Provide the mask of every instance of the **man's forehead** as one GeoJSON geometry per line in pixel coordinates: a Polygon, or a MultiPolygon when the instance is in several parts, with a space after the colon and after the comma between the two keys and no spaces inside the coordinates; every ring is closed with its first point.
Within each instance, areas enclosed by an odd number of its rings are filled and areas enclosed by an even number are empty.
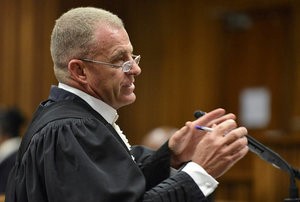
{"type": "Polygon", "coordinates": [[[103,27],[99,29],[98,29],[95,35],[97,42],[101,51],[102,52],[106,52],[107,54],[116,56],[117,55],[123,55],[125,54],[132,53],[133,49],[133,47],[129,39],[129,37],[125,29],[123,28],[119,29],[107,27],[103,27]]]}

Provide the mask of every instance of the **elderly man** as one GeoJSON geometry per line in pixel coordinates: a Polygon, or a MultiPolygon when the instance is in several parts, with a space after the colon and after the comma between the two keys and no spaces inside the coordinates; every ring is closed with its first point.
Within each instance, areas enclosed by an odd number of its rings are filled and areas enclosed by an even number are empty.
{"type": "Polygon", "coordinates": [[[10,176],[6,201],[55,202],[83,202],[98,201],[105,202],[166,201],[205,201],[207,196],[214,191],[218,183],[215,179],[219,177],[246,154],[248,150],[246,136],[247,130],[243,127],[237,127],[234,114],[225,114],[224,109],[217,109],[192,122],[188,122],[171,137],[168,142],[156,151],[151,151],[141,146],[131,147],[126,138],[116,123],[118,109],[134,102],[137,97],[134,93],[135,85],[135,77],[142,73],[139,64],[141,56],[133,54],[133,48],[128,35],[120,18],[110,12],[96,8],[86,7],[72,9],[61,16],[56,22],[51,39],[51,52],[54,64],[54,71],[59,84],[51,88],[49,99],[41,103],[23,140],[14,169],[10,176]],[[206,135],[204,131],[197,130],[195,125],[201,125],[213,127],[213,131],[206,135]]]}

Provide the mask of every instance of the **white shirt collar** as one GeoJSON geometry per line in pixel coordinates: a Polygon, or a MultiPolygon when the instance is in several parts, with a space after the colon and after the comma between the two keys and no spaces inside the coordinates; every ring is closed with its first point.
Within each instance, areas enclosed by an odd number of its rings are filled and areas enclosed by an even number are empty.
{"type": "Polygon", "coordinates": [[[96,111],[103,116],[106,121],[111,124],[113,124],[118,119],[118,115],[116,110],[104,102],[78,89],[72,87],[68,85],[61,83],[59,83],[58,86],[60,88],[70,92],[78,96],[84,100],[96,111]]]}

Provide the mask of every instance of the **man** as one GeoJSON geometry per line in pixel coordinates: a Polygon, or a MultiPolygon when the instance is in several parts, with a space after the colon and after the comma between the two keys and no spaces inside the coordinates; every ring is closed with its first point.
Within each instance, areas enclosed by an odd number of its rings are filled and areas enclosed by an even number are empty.
{"type": "Polygon", "coordinates": [[[131,147],[123,133],[115,122],[118,116],[116,110],[135,101],[134,86],[135,77],[142,73],[139,64],[140,56],[133,55],[133,48],[122,22],[116,15],[101,9],[88,7],[73,9],[64,14],[57,20],[51,36],[51,52],[54,64],[54,73],[60,85],[51,87],[49,99],[41,103],[22,142],[15,167],[11,174],[6,201],[28,201],[32,202],[55,201],[69,202],[84,201],[132,202],[139,201],[205,201],[207,196],[214,191],[218,183],[215,178],[219,177],[247,153],[248,149],[245,135],[248,131],[243,127],[237,128],[234,114],[225,114],[224,109],[217,109],[192,122],[188,122],[170,138],[168,142],[155,152],[139,146],[131,147]],[[195,129],[196,124],[214,127],[214,131],[209,134],[195,129]]]}
{"type": "Polygon", "coordinates": [[[25,120],[25,118],[22,113],[18,108],[12,107],[14,108],[5,108],[0,110],[0,194],[4,194],[5,192],[8,175],[14,164],[17,153],[21,140],[19,135],[21,127],[25,120]]]}

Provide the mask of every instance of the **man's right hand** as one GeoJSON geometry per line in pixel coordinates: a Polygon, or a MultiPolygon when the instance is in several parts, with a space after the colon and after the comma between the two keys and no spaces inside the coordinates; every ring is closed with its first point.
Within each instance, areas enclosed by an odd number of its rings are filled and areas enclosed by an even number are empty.
{"type": "Polygon", "coordinates": [[[236,121],[229,119],[220,124],[215,126],[212,132],[207,132],[198,144],[196,148],[193,156],[191,160],[196,163],[203,167],[212,177],[217,178],[221,176],[237,162],[247,154],[248,150],[246,134],[247,134],[247,129],[243,127],[237,127],[236,121]]]}
{"type": "Polygon", "coordinates": [[[219,177],[223,174],[230,168],[248,152],[247,141],[245,136],[247,132],[246,128],[242,127],[237,128],[237,125],[234,119],[236,118],[234,114],[225,114],[225,109],[216,109],[212,111],[192,122],[188,122],[169,139],[169,146],[172,152],[172,156],[171,163],[174,168],[177,168],[185,162],[192,161],[203,167],[209,174],[215,178],[219,177]],[[202,131],[195,129],[196,125],[211,127],[215,130],[211,132],[202,131]]]}

